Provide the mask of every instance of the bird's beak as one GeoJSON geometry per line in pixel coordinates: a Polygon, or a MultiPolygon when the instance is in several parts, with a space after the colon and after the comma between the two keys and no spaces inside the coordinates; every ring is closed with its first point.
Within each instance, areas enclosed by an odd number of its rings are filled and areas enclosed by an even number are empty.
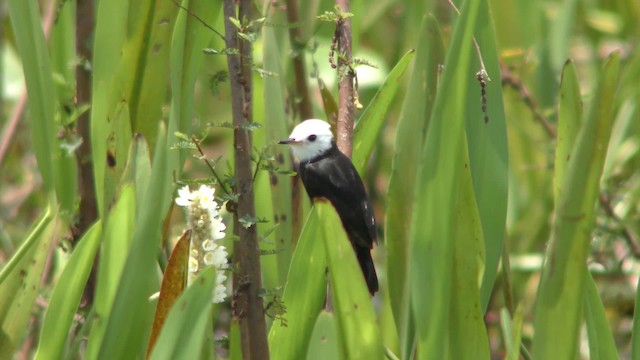
{"type": "Polygon", "coordinates": [[[298,142],[293,138],[290,138],[285,140],[281,140],[277,143],[280,144],[293,144],[298,142]]]}

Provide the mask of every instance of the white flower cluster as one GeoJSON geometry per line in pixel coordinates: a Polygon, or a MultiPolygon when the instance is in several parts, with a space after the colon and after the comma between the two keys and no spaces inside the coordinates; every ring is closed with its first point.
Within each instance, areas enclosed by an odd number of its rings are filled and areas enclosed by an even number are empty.
{"type": "Polygon", "coordinates": [[[228,254],[225,247],[218,244],[217,240],[224,238],[226,227],[219,214],[219,207],[214,198],[214,188],[202,184],[198,190],[191,191],[187,185],[178,190],[179,197],[175,199],[176,204],[187,209],[187,218],[188,226],[191,231],[188,284],[190,284],[196,276],[204,267],[213,266],[217,269],[213,299],[213,303],[219,303],[225,300],[227,292],[224,284],[227,278],[223,271],[226,267],[228,254]]]}

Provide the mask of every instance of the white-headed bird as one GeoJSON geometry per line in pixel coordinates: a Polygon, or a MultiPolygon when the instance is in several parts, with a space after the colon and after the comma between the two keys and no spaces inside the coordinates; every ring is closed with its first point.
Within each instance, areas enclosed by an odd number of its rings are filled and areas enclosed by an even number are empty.
{"type": "Polygon", "coordinates": [[[371,250],[376,239],[376,224],[372,207],[362,181],[351,160],[337,148],[330,126],[327,122],[315,119],[309,119],[296,126],[288,139],[278,142],[290,146],[294,155],[299,161],[298,172],[310,199],[324,198],[329,200],[336,210],[355,252],[371,296],[378,290],[378,280],[371,254],[371,250]]]}

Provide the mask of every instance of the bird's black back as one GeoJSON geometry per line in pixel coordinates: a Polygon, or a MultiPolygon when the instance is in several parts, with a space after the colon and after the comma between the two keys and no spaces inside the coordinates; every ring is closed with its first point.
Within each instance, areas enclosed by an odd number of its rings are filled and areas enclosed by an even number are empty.
{"type": "Polygon", "coordinates": [[[300,163],[298,171],[302,181],[309,196],[312,200],[318,198],[325,198],[329,200],[336,210],[355,251],[368,284],[369,289],[372,294],[378,290],[377,277],[370,254],[370,250],[376,240],[376,225],[373,210],[361,179],[350,159],[341,152],[334,144],[330,150],[312,160],[300,163]]]}

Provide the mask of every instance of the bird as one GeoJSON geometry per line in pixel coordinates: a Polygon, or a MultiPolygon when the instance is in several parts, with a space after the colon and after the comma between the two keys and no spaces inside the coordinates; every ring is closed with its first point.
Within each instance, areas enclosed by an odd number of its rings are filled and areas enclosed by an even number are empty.
{"type": "Polygon", "coordinates": [[[378,280],[371,254],[373,244],[377,242],[376,223],[372,206],[362,180],[350,159],[337,148],[330,124],[322,120],[316,119],[309,119],[302,122],[294,128],[288,139],[282,140],[277,143],[289,145],[293,154],[299,161],[297,170],[308,195],[312,201],[322,198],[328,199],[337,212],[356,255],[371,297],[378,291],[378,280]]]}

